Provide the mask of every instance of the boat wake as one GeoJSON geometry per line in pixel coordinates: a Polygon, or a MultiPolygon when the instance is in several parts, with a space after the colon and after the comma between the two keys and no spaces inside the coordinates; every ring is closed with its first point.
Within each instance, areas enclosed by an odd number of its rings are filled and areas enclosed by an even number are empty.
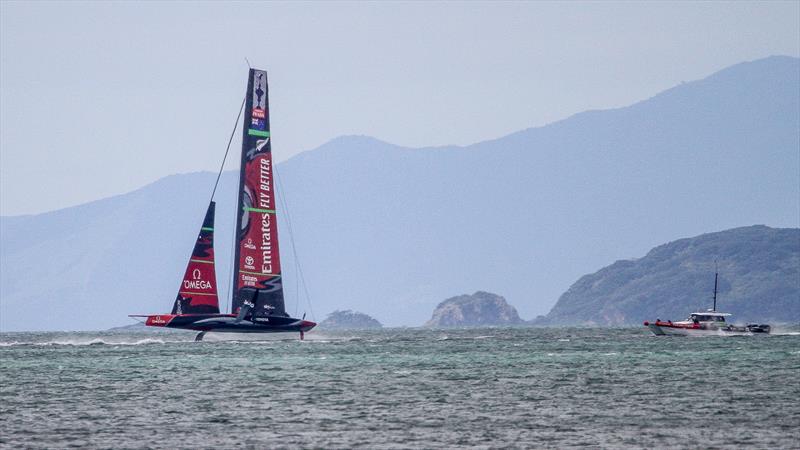
{"type": "Polygon", "coordinates": [[[20,342],[21,341],[0,342],[0,347],[31,346],[98,346],[102,345],[117,346],[129,346],[172,343],[188,342],[184,340],[165,341],[167,340],[149,338],[134,340],[136,341],[111,340],[95,338],[93,339],[76,339],[64,340],[20,342]]]}
{"type": "Polygon", "coordinates": [[[298,333],[294,332],[268,333],[233,333],[227,332],[221,333],[209,332],[204,337],[203,342],[209,342],[253,344],[288,341],[319,343],[340,342],[344,342],[362,340],[363,338],[356,336],[333,336],[320,334],[316,332],[306,333],[303,340],[300,340],[298,333]]]}
{"type": "Polygon", "coordinates": [[[492,339],[496,337],[493,335],[466,336],[463,337],[459,336],[454,336],[442,335],[435,340],[439,341],[443,341],[452,340],[456,341],[467,340],[479,340],[492,339]]]}
{"type": "MultiPolygon", "coordinates": [[[[87,338],[56,339],[37,341],[22,341],[18,340],[8,341],[0,341],[0,348],[28,346],[43,347],[71,346],[75,347],[90,346],[127,346],[177,344],[195,343],[192,339],[182,338],[172,339],[150,338],[129,339],[121,338],[87,338]]],[[[360,337],[328,336],[316,334],[306,335],[302,342],[295,333],[251,334],[221,333],[209,333],[202,342],[206,343],[233,344],[265,344],[281,342],[324,343],[358,341],[360,337]]]]}

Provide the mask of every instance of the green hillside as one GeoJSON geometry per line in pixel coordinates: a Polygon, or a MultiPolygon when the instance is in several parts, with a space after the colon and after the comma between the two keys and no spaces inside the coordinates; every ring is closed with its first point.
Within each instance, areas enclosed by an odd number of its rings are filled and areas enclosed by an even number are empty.
{"type": "Polygon", "coordinates": [[[592,274],[583,276],[563,294],[543,322],[555,325],[584,324],[607,325],[629,325],[638,324],[647,319],[683,319],[690,311],[710,309],[713,295],[715,259],[718,263],[720,277],[717,310],[734,313],[733,322],[755,321],[781,323],[795,323],[800,321],[800,229],[779,229],[762,226],[749,226],[678,240],[653,249],[641,259],[618,261],[592,274]]]}

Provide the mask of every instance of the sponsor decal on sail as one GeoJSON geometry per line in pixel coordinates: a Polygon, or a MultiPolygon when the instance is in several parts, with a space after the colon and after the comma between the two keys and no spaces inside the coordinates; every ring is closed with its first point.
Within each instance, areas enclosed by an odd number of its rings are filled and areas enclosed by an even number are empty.
{"type": "Polygon", "coordinates": [[[262,71],[254,71],[253,80],[253,86],[251,98],[252,107],[250,117],[250,122],[248,134],[252,136],[265,137],[269,137],[270,135],[267,129],[266,112],[267,93],[266,86],[266,73],[262,71]]]}
{"type": "Polygon", "coordinates": [[[256,286],[256,284],[258,280],[255,276],[247,274],[241,274],[241,278],[242,284],[243,286],[252,287],[256,286]]]}
{"type": "Polygon", "coordinates": [[[185,279],[183,280],[184,289],[191,290],[208,290],[213,289],[213,285],[210,281],[203,279],[201,270],[196,268],[192,273],[192,280],[185,279]]]}
{"type": "Polygon", "coordinates": [[[258,109],[266,111],[266,72],[262,71],[253,71],[253,78],[252,105],[253,110],[258,109]]]}

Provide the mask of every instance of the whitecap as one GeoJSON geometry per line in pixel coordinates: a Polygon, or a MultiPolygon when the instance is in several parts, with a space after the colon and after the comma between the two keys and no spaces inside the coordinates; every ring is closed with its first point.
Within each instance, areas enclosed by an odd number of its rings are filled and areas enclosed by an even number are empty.
{"type": "MultiPolygon", "coordinates": [[[[125,346],[130,346],[154,344],[163,344],[168,343],[161,339],[147,338],[134,341],[107,341],[96,337],[95,339],[79,341],[80,340],[52,341],[31,343],[31,345],[42,346],[89,346],[102,345],[125,346]]],[[[172,341],[175,342],[185,342],[183,341],[172,341]]]]}

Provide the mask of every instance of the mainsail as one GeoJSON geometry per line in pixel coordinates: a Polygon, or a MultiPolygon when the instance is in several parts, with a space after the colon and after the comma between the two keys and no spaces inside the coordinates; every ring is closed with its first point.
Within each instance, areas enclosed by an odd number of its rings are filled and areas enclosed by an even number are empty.
{"type": "Polygon", "coordinates": [[[269,316],[287,316],[285,310],[277,232],[276,202],[273,179],[274,174],[271,150],[268,101],[267,72],[250,68],[246,99],[242,146],[237,223],[237,242],[234,269],[232,311],[242,318],[250,316],[255,320],[269,316]]]}
{"type": "Polygon", "coordinates": [[[215,202],[211,201],[209,206],[182,281],[171,314],[215,314],[220,312],[216,284],[214,253],[213,243],[215,202]]]}

